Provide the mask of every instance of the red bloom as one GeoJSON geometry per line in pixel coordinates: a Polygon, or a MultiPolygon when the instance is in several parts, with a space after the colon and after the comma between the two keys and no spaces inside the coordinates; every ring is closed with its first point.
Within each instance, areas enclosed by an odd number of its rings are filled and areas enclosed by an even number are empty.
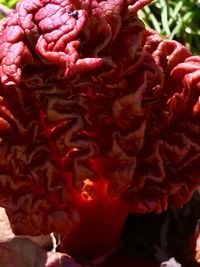
{"type": "Polygon", "coordinates": [[[1,143],[0,166],[0,206],[6,208],[13,230],[17,234],[45,234],[54,231],[66,237],[64,243],[70,252],[75,255],[93,257],[100,255],[114,247],[118,240],[125,217],[129,211],[144,213],[149,212],[160,212],[172,204],[180,208],[188,200],[200,183],[199,165],[200,151],[199,133],[200,129],[199,110],[199,57],[190,57],[191,53],[182,45],[174,41],[163,41],[153,32],[145,30],[136,12],[151,0],[130,1],[118,0],[97,1],[93,0],[80,1],[42,0],[23,0],[1,25],[0,38],[0,70],[1,80],[0,103],[0,133],[1,143]]]}

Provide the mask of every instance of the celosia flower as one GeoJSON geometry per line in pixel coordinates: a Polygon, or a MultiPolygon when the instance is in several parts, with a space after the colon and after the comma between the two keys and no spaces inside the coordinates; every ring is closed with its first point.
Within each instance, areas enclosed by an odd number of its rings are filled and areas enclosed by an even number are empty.
{"type": "Polygon", "coordinates": [[[199,57],[192,57],[187,48],[174,41],[163,40],[153,32],[146,30],[137,15],[137,11],[152,0],[129,1],[121,0],[98,1],[94,0],[77,1],[63,0],[22,0],[2,23],[0,31],[0,73],[1,81],[0,102],[1,106],[0,121],[0,206],[5,207],[14,233],[34,235],[56,232],[62,235],[64,239],[62,249],[81,257],[96,257],[106,252],[118,243],[122,226],[128,212],[160,212],[167,209],[168,204],[180,207],[189,200],[193,192],[200,184],[199,164],[200,154],[199,134],[200,130],[199,109],[199,57]]]}

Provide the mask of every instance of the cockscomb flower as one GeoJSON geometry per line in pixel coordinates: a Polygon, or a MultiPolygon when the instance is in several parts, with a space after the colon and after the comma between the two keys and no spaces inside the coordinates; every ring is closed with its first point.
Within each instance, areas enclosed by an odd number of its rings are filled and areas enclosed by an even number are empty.
{"type": "Polygon", "coordinates": [[[61,235],[63,239],[62,250],[79,257],[93,258],[99,256],[115,247],[119,239],[124,220],[129,212],[145,213],[165,211],[169,205],[180,207],[189,200],[193,192],[200,185],[199,162],[200,156],[199,81],[199,57],[192,57],[189,49],[174,41],[162,40],[156,33],[145,29],[136,12],[152,0],[116,0],[99,1],[93,0],[76,1],[64,0],[22,0],[1,24],[0,33],[0,107],[0,205],[6,209],[14,234],[37,235],[55,232],[61,235]]]}

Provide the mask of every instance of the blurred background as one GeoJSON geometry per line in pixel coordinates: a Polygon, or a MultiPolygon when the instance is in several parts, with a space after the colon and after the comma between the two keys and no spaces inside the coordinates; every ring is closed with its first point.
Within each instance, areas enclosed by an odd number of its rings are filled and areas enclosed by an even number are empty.
{"type": "Polygon", "coordinates": [[[177,40],[189,47],[193,53],[200,53],[200,0],[154,0],[150,5],[145,7],[140,13],[140,18],[144,21],[146,26],[154,29],[164,38],[177,40]]]}

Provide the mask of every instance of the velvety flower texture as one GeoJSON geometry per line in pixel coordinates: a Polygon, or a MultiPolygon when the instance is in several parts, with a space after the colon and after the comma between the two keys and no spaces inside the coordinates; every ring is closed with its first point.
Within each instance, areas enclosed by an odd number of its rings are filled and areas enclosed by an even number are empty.
{"type": "Polygon", "coordinates": [[[81,257],[96,257],[106,252],[117,244],[127,212],[147,213],[165,211],[169,205],[180,207],[189,200],[193,192],[200,184],[200,173],[198,169],[200,161],[200,120],[199,116],[200,106],[199,94],[200,86],[200,57],[191,55],[190,51],[178,42],[161,39],[155,32],[145,29],[136,12],[152,0],[74,0],[22,0],[2,23],[0,27],[0,152],[0,206],[6,208],[14,234],[36,235],[57,232],[63,236],[62,250],[81,257]]]}

